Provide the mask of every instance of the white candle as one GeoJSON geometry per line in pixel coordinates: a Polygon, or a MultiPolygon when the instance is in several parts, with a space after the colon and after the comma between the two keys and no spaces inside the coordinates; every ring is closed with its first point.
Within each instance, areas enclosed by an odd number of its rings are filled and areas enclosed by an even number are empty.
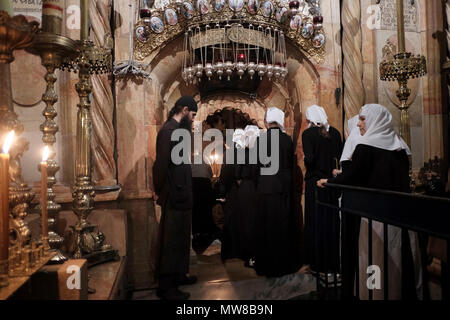
{"type": "Polygon", "coordinates": [[[61,36],[62,31],[63,9],[63,0],[43,0],[42,5],[42,27],[43,31],[56,34],[61,36]]]}
{"type": "Polygon", "coordinates": [[[48,228],[47,207],[47,190],[48,186],[47,177],[47,166],[48,168],[47,162],[49,155],[49,148],[47,145],[44,150],[41,165],[41,205],[42,227],[42,233],[44,248],[46,250],[48,250],[48,228]]]}
{"type": "Polygon", "coordinates": [[[9,159],[10,161],[9,151],[12,141],[14,137],[14,131],[11,131],[8,135],[5,141],[3,148],[3,152],[0,156],[0,263],[7,261],[9,256],[9,159]]]}

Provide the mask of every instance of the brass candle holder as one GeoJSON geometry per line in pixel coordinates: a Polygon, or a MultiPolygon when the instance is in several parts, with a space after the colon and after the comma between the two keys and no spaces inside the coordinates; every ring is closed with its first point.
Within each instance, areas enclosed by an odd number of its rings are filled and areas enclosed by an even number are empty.
{"type": "Polygon", "coordinates": [[[401,103],[398,107],[401,112],[401,121],[400,134],[410,148],[411,147],[410,128],[410,122],[408,110],[409,106],[407,103],[408,99],[411,94],[411,91],[408,87],[408,80],[412,78],[416,78],[424,76],[427,72],[426,58],[420,55],[415,56],[411,53],[406,52],[405,45],[404,11],[403,6],[403,0],[397,0],[398,52],[392,59],[382,61],[380,65],[380,79],[383,81],[398,81],[399,85],[399,90],[397,90],[396,94],[401,103]]]}
{"type": "Polygon", "coordinates": [[[117,251],[108,246],[103,244],[104,240],[103,234],[94,232],[95,226],[90,225],[87,221],[88,216],[94,208],[94,200],[95,194],[94,187],[92,183],[91,166],[91,135],[92,123],[90,111],[90,96],[92,92],[92,87],[90,75],[111,72],[112,64],[111,48],[104,48],[95,46],[93,42],[86,39],[86,33],[82,31],[82,40],[78,42],[79,50],[78,56],[74,59],[66,58],[63,62],[63,68],[71,71],[78,72],[79,76],[79,81],[76,85],[76,90],[80,99],[78,106],[77,125],[76,154],[75,164],[76,172],[76,178],[75,185],[73,189],[73,210],[78,217],[78,221],[76,225],[72,227],[73,231],[73,241],[71,250],[75,259],[86,258],[90,264],[97,263],[117,257],[117,251]]]}
{"type": "MultiPolygon", "coordinates": [[[[11,245],[19,249],[30,242],[31,238],[31,233],[24,219],[27,214],[28,207],[34,196],[29,187],[24,183],[22,178],[20,160],[24,153],[28,147],[28,143],[20,136],[23,131],[23,126],[18,119],[17,114],[13,111],[10,66],[10,63],[14,61],[13,51],[24,49],[31,45],[38,28],[38,22],[28,22],[24,16],[20,15],[11,17],[4,11],[0,11],[0,132],[3,136],[5,132],[13,130],[19,136],[10,152],[11,156],[10,163],[10,194],[9,198],[12,220],[10,220],[10,229],[12,232],[11,245]]],[[[6,266],[10,271],[15,268],[11,262],[11,257],[9,257],[6,266]]],[[[19,255],[15,249],[13,257],[19,255]]],[[[4,261],[0,268],[5,268],[4,261]]],[[[12,249],[8,251],[12,254],[12,249]]]]}
{"type": "Polygon", "coordinates": [[[398,107],[401,112],[401,121],[400,134],[409,146],[411,146],[409,112],[408,114],[409,105],[407,104],[411,91],[408,87],[408,80],[424,76],[427,72],[426,60],[425,57],[420,55],[414,56],[410,53],[402,52],[395,55],[393,60],[380,62],[380,77],[382,81],[398,81],[399,85],[399,90],[397,90],[396,94],[401,103],[398,107]]]}
{"type": "MultiPolygon", "coordinates": [[[[55,120],[57,112],[54,106],[58,100],[54,85],[57,80],[55,70],[61,67],[63,58],[75,58],[78,52],[77,42],[69,38],[51,33],[41,31],[35,37],[32,46],[27,49],[28,52],[41,57],[41,63],[45,67],[47,72],[44,78],[47,84],[46,90],[42,98],[46,105],[43,114],[46,121],[39,127],[43,134],[43,141],[50,151],[47,163],[48,182],[47,184],[48,190],[47,194],[48,224],[48,243],[51,249],[55,254],[50,263],[62,263],[67,261],[67,257],[59,250],[64,242],[64,238],[55,232],[56,223],[56,219],[61,207],[55,200],[56,195],[52,187],[56,184],[56,174],[60,168],[56,160],[56,154],[54,148],[56,141],[56,134],[59,129],[55,120]]],[[[37,208],[41,213],[41,204],[37,208]]],[[[37,170],[41,170],[40,165],[37,170]]]]}

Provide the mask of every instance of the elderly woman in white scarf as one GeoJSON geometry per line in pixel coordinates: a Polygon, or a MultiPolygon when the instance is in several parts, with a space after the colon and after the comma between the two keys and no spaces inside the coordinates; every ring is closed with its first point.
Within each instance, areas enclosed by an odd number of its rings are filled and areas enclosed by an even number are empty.
{"type": "MultiPolygon", "coordinates": [[[[358,125],[361,135],[356,141],[356,147],[351,155],[351,165],[335,178],[319,180],[318,186],[323,188],[325,183],[332,183],[395,191],[404,192],[410,192],[409,165],[408,157],[411,153],[407,145],[401,137],[394,131],[392,123],[392,116],[386,108],[377,104],[364,105],[360,113],[358,125]]],[[[389,226],[388,230],[389,248],[389,299],[413,299],[421,296],[421,269],[418,251],[417,235],[411,232],[409,235],[410,241],[405,241],[405,246],[411,245],[412,250],[407,250],[406,257],[414,266],[415,270],[408,270],[405,274],[401,275],[401,238],[408,240],[408,233],[402,235],[399,228],[389,226]],[[408,296],[402,296],[400,279],[411,284],[414,289],[404,293],[408,296]]],[[[367,220],[363,219],[361,225],[357,224],[355,232],[359,235],[360,248],[359,256],[360,262],[360,279],[367,279],[367,267],[368,261],[367,252],[367,220]],[[359,234],[360,225],[362,230],[359,234]]],[[[374,235],[373,242],[373,263],[383,269],[383,224],[373,221],[373,228],[374,235]]],[[[367,298],[366,280],[360,282],[361,299],[367,298]]],[[[384,290],[374,290],[374,299],[384,299],[384,290]]],[[[345,199],[346,202],[352,199],[345,199]]]]}
{"type": "MultiPolygon", "coordinates": [[[[341,136],[338,130],[329,125],[327,115],[324,109],[314,104],[306,110],[306,117],[309,127],[303,134],[302,138],[304,157],[304,161],[306,169],[305,180],[305,246],[307,263],[312,270],[324,273],[335,272],[339,272],[339,214],[334,210],[322,207],[317,210],[315,204],[316,200],[315,195],[317,180],[331,178],[339,167],[339,159],[341,158],[342,146],[341,136]]],[[[318,193],[319,199],[331,203],[338,205],[338,195],[334,192],[330,190],[324,190],[318,193]]]]}
{"type": "Polygon", "coordinates": [[[359,115],[357,115],[348,120],[348,128],[349,134],[345,142],[340,161],[341,166],[342,170],[338,170],[334,171],[334,176],[342,172],[345,168],[345,167],[351,163],[352,156],[355,149],[357,145],[357,142],[361,135],[358,125],[359,119],[359,115]]]}

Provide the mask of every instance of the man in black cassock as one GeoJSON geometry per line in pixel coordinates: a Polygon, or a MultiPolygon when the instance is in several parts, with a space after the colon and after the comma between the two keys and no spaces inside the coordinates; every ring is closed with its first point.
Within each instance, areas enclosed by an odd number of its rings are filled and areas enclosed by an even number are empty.
{"type": "Polygon", "coordinates": [[[260,170],[257,188],[258,200],[258,213],[256,221],[256,245],[255,268],[256,274],[271,277],[279,277],[297,272],[301,266],[299,230],[299,219],[293,205],[292,188],[292,179],[294,152],[293,140],[284,132],[284,112],[276,108],[269,108],[266,115],[267,139],[260,138],[258,142],[258,148],[262,149],[262,143],[266,140],[269,159],[273,160],[268,164],[260,158],[260,164],[261,168],[275,165],[274,161],[278,161],[278,171],[272,175],[266,175],[260,170]],[[272,135],[279,138],[272,144],[272,135]],[[275,144],[279,147],[277,156],[275,152],[275,144]]]}
{"type": "Polygon", "coordinates": [[[169,118],[158,133],[156,145],[156,158],[153,170],[153,179],[157,203],[162,207],[162,212],[159,230],[159,260],[157,264],[157,274],[159,282],[159,289],[157,293],[160,298],[170,300],[184,300],[189,298],[189,294],[178,290],[178,285],[194,284],[197,278],[188,276],[189,266],[193,198],[192,191],[192,175],[190,163],[174,164],[171,158],[172,148],[180,142],[172,142],[171,138],[174,131],[178,129],[184,129],[191,133],[193,122],[197,112],[197,104],[192,97],[184,96],[178,100],[170,113],[169,118]]]}

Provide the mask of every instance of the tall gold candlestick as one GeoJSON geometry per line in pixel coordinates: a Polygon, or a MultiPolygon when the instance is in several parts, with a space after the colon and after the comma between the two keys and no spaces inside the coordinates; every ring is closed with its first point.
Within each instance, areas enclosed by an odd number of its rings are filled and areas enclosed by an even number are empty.
{"type": "Polygon", "coordinates": [[[10,161],[9,151],[14,135],[14,130],[8,134],[8,135],[5,141],[2,154],[0,154],[0,287],[8,286],[8,276],[9,266],[8,262],[9,256],[9,246],[10,242],[9,235],[9,159],[10,161]]]}
{"type": "Polygon", "coordinates": [[[398,53],[402,53],[406,52],[405,45],[405,36],[404,15],[404,9],[403,0],[397,0],[396,4],[397,16],[398,46],[398,53]]]}
{"type": "Polygon", "coordinates": [[[48,185],[47,174],[47,160],[49,156],[50,151],[47,145],[43,153],[43,158],[41,164],[41,207],[42,229],[42,240],[44,248],[45,253],[50,249],[48,241],[48,233],[47,200],[48,185]]]}
{"type": "Polygon", "coordinates": [[[83,40],[88,40],[89,38],[89,0],[80,0],[81,14],[81,29],[80,38],[83,42],[83,40]]]}

